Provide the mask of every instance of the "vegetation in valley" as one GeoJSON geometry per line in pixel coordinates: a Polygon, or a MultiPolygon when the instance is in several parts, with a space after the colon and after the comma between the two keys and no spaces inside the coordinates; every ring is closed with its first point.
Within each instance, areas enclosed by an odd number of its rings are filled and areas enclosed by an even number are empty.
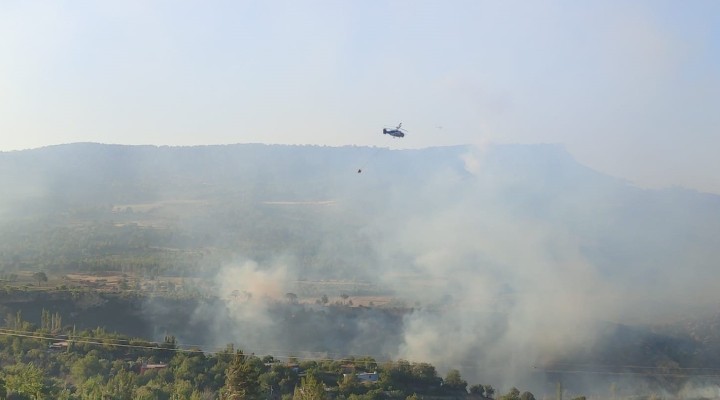
{"type": "MultiPolygon", "coordinates": [[[[159,343],[123,336],[98,329],[75,332],[62,329],[61,315],[43,313],[41,327],[24,320],[21,313],[6,315],[5,328],[0,331],[0,398],[17,399],[292,399],[343,399],[366,400],[421,398],[459,398],[496,399],[495,389],[489,384],[468,385],[458,370],[450,370],[445,377],[440,377],[434,366],[426,363],[412,363],[404,360],[380,362],[370,357],[350,357],[336,360],[326,359],[279,358],[244,353],[230,345],[224,349],[212,352],[181,346],[172,335],[159,343]]],[[[512,390],[506,395],[496,397],[505,400],[532,400],[532,394],[512,390]]]]}

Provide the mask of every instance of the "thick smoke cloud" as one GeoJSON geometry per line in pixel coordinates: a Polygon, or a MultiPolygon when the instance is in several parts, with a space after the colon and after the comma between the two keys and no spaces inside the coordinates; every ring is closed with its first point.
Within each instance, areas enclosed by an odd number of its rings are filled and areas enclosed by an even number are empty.
{"type": "MultiPolygon", "coordinates": [[[[371,308],[350,308],[343,306],[316,304],[316,299],[309,299],[298,294],[298,263],[290,258],[284,258],[263,266],[253,261],[230,264],[222,267],[215,278],[216,295],[221,301],[201,303],[191,318],[191,324],[203,323],[207,333],[206,346],[213,348],[222,348],[230,342],[247,352],[263,355],[272,355],[278,359],[297,358],[339,358],[351,355],[370,355],[379,359],[386,359],[394,352],[398,344],[401,320],[393,313],[371,308]]],[[[333,302],[339,301],[338,296],[331,296],[333,302]]]]}
{"type": "Polygon", "coordinates": [[[433,307],[417,310],[406,317],[402,344],[396,355],[406,359],[431,362],[444,369],[455,368],[466,370],[469,377],[476,379],[479,370],[489,381],[510,385],[527,379],[527,374],[536,364],[560,354],[569,353],[592,341],[596,321],[612,318],[617,305],[613,290],[599,275],[594,266],[582,255],[578,241],[567,229],[529,214],[533,205],[520,210],[507,205],[513,202],[496,186],[498,177],[482,171],[482,154],[462,154],[464,164],[472,174],[460,185],[441,189],[446,183],[459,180],[456,175],[437,174],[420,196],[408,196],[419,202],[436,203],[433,197],[443,196],[440,206],[418,212],[388,228],[393,231],[392,246],[380,246],[390,260],[400,251],[412,261],[407,265],[392,265],[391,273],[383,276],[387,285],[398,288],[402,296],[433,307]]]}
{"type": "MultiPolygon", "coordinates": [[[[250,352],[280,356],[346,356],[350,354],[433,363],[443,372],[456,367],[470,383],[490,383],[504,390],[514,385],[530,389],[545,377],[539,370],[565,360],[579,360],[612,344],[614,325],[656,324],[713,308],[720,300],[715,286],[720,274],[715,265],[720,247],[720,202],[717,197],[680,189],[644,190],[580,166],[560,146],[469,146],[397,151],[383,149],[249,146],[172,149],[167,148],[82,145],[43,149],[43,157],[4,160],[4,182],[15,189],[0,200],[0,204],[22,217],[21,203],[47,205],[49,218],[58,217],[54,207],[81,208],[86,202],[109,223],[100,225],[112,233],[116,222],[138,223],[138,231],[169,234],[154,240],[174,258],[182,248],[192,255],[204,251],[221,264],[188,271],[212,282],[212,299],[200,303],[181,322],[189,327],[185,332],[176,323],[158,327],[155,335],[175,334],[180,341],[214,349],[233,343],[250,352]],[[382,307],[359,307],[355,297],[364,291],[396,300],[382,307]],[[341,297],[346,286],[326,292],[327,279],[354,287],[349,300],[341,297]],[[132,215],[114,213],[117,204],[145,204],[132,215]],[[315,304],[323,293],[329,296],[328,304],[315,304]],[[312,291],[300,286],[306,281],[315,282],[312,291]],[[53,160],[41,169],[44,156],[53,160]],[[27,176],[20,185],[19,171],[27,176]]],[[[172,304],[154,299],[144,306],[149,315],[170,315],[172,304]]],[[[658,351],[650,363],[670,364],[677,360],[658,351]]],[[[618,349],[610,349],[607,363],[621,362],[618,349]]],[[[18,239],[13,230],[4,230],[5,239],[18,239]]],[[[65,222],[79,219],[64,211],[65,222]]],[[[703,348],[689,346],[700,355],[703,348]]]]}
{"type": "MultiPolygon", "coordinates": [[[[385,346],[370,348],[348,339],[342,351],[433,363],[442,372],[457,367],[470,382],[490,382],[504,389],[516,384],[540,389],[542,367],[585,353],[596,344],[607,323],[635,323],[639,315],[647,322],[663,321],[695,308],[681,293],[691,287],[717,301],[703,278],[688,276],[685,271],[709,272],[709,260],[688,254],[688,242],[666,230],[686,227],[693,219],[672,218],[673,204],[658,208],[649,214],[669,217],[672,221],[653,221],[631,216],[621,220],[637,199],[656,194],[609,179],[576,164],[564,151],[555,147],[517,148],[515,147],[467,148],[466,152],[455,154],[452,162],[429,170],[411,171],[422,176],[416,182],[398,181],[377,200],[384,206],[371,209],[361,226],[378,261],[371,265],[361,265],[366,274],[390,289],[412,309],[403,316],[401,330],[389,333],[371,319],[354,326],[373,326],[354,337],[386,338],[385,346]],[[673,272],[673,262],[683,263],[686,270],[673,272]],[[667,261],[658,260],[660,254],[673,254],[667,261]],[[658,296],[657,288],[664,288],[665,296],[658,296]]],[[[337,204],[341,211],[356,212],[356,196],[366,202],[369,195],[360,188],[346,190],[337,204]]],[[[231,313],[244,323],[275,331],[262,317],[256,325],[254,315],[241,307],[231,313]]],[[[301,276],[292,262],[278,275],[272,267],[258,276],[281,280],[286,276],[301,276]]],[[[329,325],[328,342],[332,341],[334,325],[329,325]]],[[[380,157],[379,165],[392,162],[380,157]]],[[[298,349],[308,345],[296,342],[298,349]]],[[[225,282],[230,273],[221,274],[225,282]]]]}

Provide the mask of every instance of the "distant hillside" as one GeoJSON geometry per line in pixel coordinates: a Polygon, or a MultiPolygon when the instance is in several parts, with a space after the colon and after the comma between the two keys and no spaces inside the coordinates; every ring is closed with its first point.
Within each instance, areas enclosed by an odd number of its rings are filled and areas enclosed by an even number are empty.
{"type": "MultiPolygon", "coordinates": [[[[48,240],[31,221],[52,222],[58,228],[103,222],[115,224],[116,231],[153,227],[173,230],[170,239],[166,231],[142,233],[147,246],[191,248],[214,246],[262,258],[264,252],[288,251],[312,256],[330,235],[345,252],[355,248],[357,260],[346,268],[356,268],[373,261],[370,247],[362,248],[372,230],[383,236],[382,219],[396,223],[449,208],[496,200],[491,204],[516,217],[529,218],[566,229],[580,240],[584,254],[608,274],[625,274],[629,263],[644,274],[660,272],[667,264],[704,271],[715,264],[704,265],[720,245],[720,197],[681,189],[643,190],[583,167],[558,145],[519,145],[493,146],[481,150],[465,146],[411,150],[395,150],[355,147],[284,146],[259,144],[186,147],[127,146],[79,143],[22,151],[0,153],[0,184],[4,188],[0,208],[0,216],[6,225],[23,220],[20,226],[13,225],[13,238],[27,231],[36,241],[48,240]]],[[[24,259],[23,248],[31,245],[6,237],[2,260],[6,265],[9,258],[24,259]]],[[[634,271],[627,278],[639,278],[634,271]]]]}

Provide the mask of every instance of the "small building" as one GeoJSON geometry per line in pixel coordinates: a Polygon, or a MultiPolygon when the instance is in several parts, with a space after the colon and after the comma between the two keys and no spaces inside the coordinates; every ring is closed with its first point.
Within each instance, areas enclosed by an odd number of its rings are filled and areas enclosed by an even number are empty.
{"type": "Polygon", "coordinates": [[[149,370],[162,369],[167,368],[168,364],[151,364],[143,363],[140,368],[140,372],[141,374],[149,370]]]}
{"type": "Polygon", "coordinates": [[[48,347],[51,350],[67,350],[69,346],[69,342],[67,341],[58,341],[60,342],[55,342],[50,344],[48,347]]]}
{"type": "Polygon", "coordinates": [[[371,373],[365,372],[364,373],[360,373],[356,374],[357,379],[361,382],[378,382],[379,378],[379,374],[376,372],[371,373]]]}

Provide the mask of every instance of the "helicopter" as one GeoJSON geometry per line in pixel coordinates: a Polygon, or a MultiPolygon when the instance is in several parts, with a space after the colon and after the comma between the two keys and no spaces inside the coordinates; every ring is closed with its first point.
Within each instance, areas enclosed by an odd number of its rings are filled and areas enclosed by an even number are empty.
{"type": "MultiPolygon", "coordinates": [[[[399,123],[397,127],[393,128],[383,128],[383,134],[388,134],[396,138],[401,138],[405,136],[405,132],[402,128],[402,123],[399,123]]],[[[362,168],[361,168],[357,170],[358,174],[362,173],[362,168]]],[[[377,151],[372,154],[374,155],[377,154],[377,151]]]]}
{"type": "Polygon", "coordinates": [[[397,138],[401,138],[405,136],[405,131],[401,128],[402,124],[401,122],[397,127],[393,129],[383,128],[383,134],[388,134],[392,136],[397,138]]]}

